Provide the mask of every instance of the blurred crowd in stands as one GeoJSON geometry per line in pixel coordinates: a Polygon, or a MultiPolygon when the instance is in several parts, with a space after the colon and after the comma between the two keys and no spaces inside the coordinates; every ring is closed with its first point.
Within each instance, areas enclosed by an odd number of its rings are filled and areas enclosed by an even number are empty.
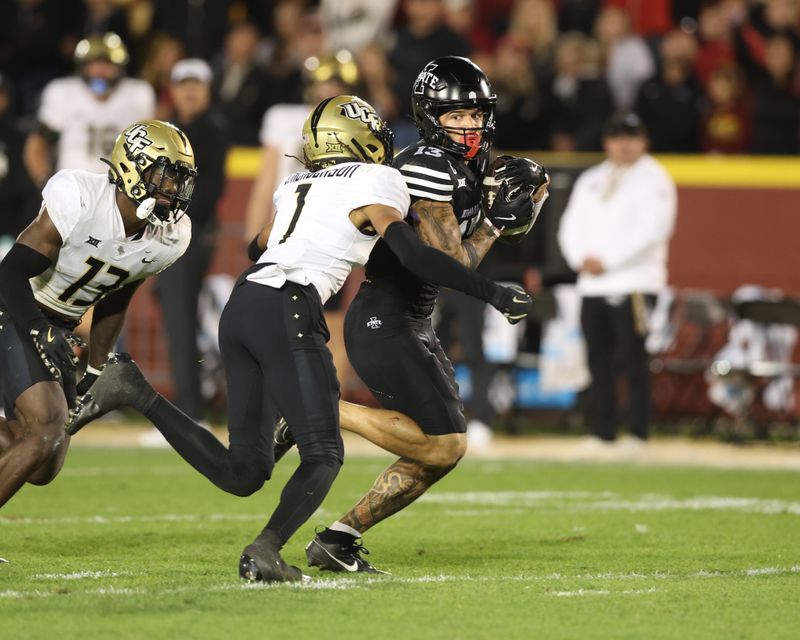
{"type": "MultiPolygon", "coordinates": [[[[39,189],[56,168],[104,169],[90,166],[129,121],[155,116],[179,123],[191,136],[202,170],[204,195],[198,192],[193,203],[198,261],[188,264],[199,281],[227,229],[218,233],[213,221],[224,180],[224,156],[228,145],[263,146],[262,161],[241,220],[246,242],[264,225],[276,179],[300,167],[292,164],[309,104],[329,95],[354,91],[373,104],[395,130],[397,150],[418,139],[409,114],[412,81],[428,61],[443,55],[468,55],[488,73],[498,97],[495,149],[510,151],[601,151],[603,126],[614,113],[636,111],[643,120],[654,153],[797,154],[800,150],[800,0],[1,0],[0,5],[0,256],[39,208],[39,189]],[[221,142],[213,146],[205,128],[219,124],[221,142]],[[97,49],[100,53],[95,87],[88,76],[97,49]],[[71,143],[66,129],[80,130],[81,143],[71,143]],[[68,155],[83,155],[81,162],[67,166],[68,155]]],[[[565,166],[554,175],[550,201],[533,234],[520,245],[497,245],[480,267],[488,277],[522,283],[531,293],[576,279],[555,245],[558,220],[578,171],[565,166]]],[[[544,311],[529,324],[522,351],[538,353],[538,323],[553,319],[544,311]]],[[[494,409],[503,404],[503,384],[490,386],[494,409]]],[[[198,398],[180,404],[188,413],[202,415],[198,398]]],[[[194,299],[177,316],[194,324],[194,299]]],[[[346,357],[334,347],[338,370],[346,376],[346,357]]],[[[445,305],[439,330],[446,342],[449,323],[445,305]]],[[[195,389],[194,371],[183,386],[195,389]]],[[[161,298],[173,296],[164,281],[161,298]]],[[[160,365],[145,363],[150,374],[160,365]]]]}
{"type": "Polygon", "coordinates": [[[6,0],[0,4],[0,67],[11,102],[3,119],[22,117],[22,126],[32,128],[42,90],[51,79],[72,73],[75,46],[82,36],[111,31],[119,34],[131,53],[127,73],[151,83],[158,99],[157,117],[166,117],[171,109],[168,87],[171,67],[182,57],[202,57],[213,65],[213,103],[228,119],[234,145],[256,145],[263,114],[272,104],[302,102],[301,77],[304,59],[341,49],[353,51],[361,71],[361,93],[395,125],[399,146],[416,137],[409,113],[409,86],[426,61],[444,54],[468,55],[489,73],[498,95],[497,149],[599,150],[601,126],[613,111],[635,109],[649,128],[653,152],[796,154],[799,150],[798,51],[800,47],[800,0],[6,0]]]}

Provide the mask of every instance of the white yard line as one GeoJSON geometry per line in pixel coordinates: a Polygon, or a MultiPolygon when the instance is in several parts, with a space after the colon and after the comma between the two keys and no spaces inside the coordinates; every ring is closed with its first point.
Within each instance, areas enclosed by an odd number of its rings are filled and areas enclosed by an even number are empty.
{"type": "MultiPolygon", "coordinates": [[[[800,502],[772,499],[730,496],[697,496],[679,499],[667,495],[645,494],[629,499],[608,491],[597,492],[537,491],[524,492],[502,491],[496,492],[433,493],[424,495],[417,501],[424,504],[443,504],[452,507],[446,511],[450,516],[481,517],[495,514],[500,509],[506,514],[518,513],[521,509],[540,508],[555,508],[572,512],[594,511],[660,512],[667,511],[733,511],[771,515],[776,514],[800,515],[800,502]],[[453,508],[462,505],[469,508],[453,508]]],[[[0,515],[0,526],[33,525],[95,524],[99,525],[126,524],[137,522],[247,522],[264,520],[265,514],[236,514],[213,513],[209,514],[168,514],[137,516],[109,516],[17,517],[0,515]]],[[[647,533],[646,525],[637,525],[637,533],[647,533]]],[[[327,512],[321,509],[317,515],[322,518],[327,512]]]]}
{"type": "Polygon", "coordinates": [[[114,578],[133,575],[129,573],[122,573],[106,571],[83,571],[79,572],[62,574],[55,573],[47,574],[37,574],[31,577],[34,580],[77,580],[88,579],[95,580],[107,578],[114,578]]]}
{"type": "Polygon", "coordinates": [[[196,472],[187,465],[163,465],[146,467],[136,466],[87,467],[65,468],[60,474],[61,476],[72,477],[94,477],[117,476],[129,476],[133,475],[138,476],[148,475],[161,476],[184,475],[194,474],[196,472]]]}
{"type": "MultiPolygon", "coordinates": [[[[782,500],[732,496],[695,496],[681,499],[659,494],[645,494],[629,499],[607,491],[599,492],[565,492],[533,491],[528,492],[503,491],[499,492],[471,492],[459,493],[435,492],[421,496],[418,502],[423,503],[507,508],[512,507],[536,507],[545,508],[550,506],[569,511],[619,511],[642,512],[678,511],[740,511],[752,513],[800,515],[800,502],[782,500]]],[[[467,515],[474,511],[482,515],[481,510],[472,509],[463,511],[467,515]]]]}
{"type": "Polygon", "coordinates": [[[263,514],[228,514],[212,513],[210,514],[168,514],[145,516],[86,516],[82,517],[68,516],[51,518],[47,517],[24,517],[20,518],[0,516],[0,526],[7,525],[29,525],[96,524],[100,525],[119,524],[127,524],[135,522],[200,522],[204,521],[215,522],[244,522],[265,520],[267,516],[263,514]]]}
{"type": "MultiPolygon", "coordinates": [[[[134,588],[121,587],[113,585],[114,578],[128,577],[132,574],[118,574],[88,571],[77,574],[53,575],[54,588],[61,581],[77,575],[88,577],[98,575],[97,579],[108,579],[108,584],[94,589],[61,593],[54,589],[8,590],[0,591],[0,599],[41,598],[93,595],[166,597],[185,593],[245,591],[272,589],[344,590],[374,588],[384,585],[417,585],[450,582],[462,583],[515,582],[519,583],[597,582],[640,580],[672,581],[702,578],[729,579],[800,574],[800,564],[787,567],[762,567],[728,571],[714,571],[702,570],[686,573],[679,573],[667,571],[565,575],[560,573],[498,577],[483,576],[429,575],[413,577],[390,576],[351,576],[332,578],[315,578],[311,583],[246,583],[232,580],[216,584],[203,584],[162,589],[134,588]]],[[[654,587],[615,590],[606,588],[582,588],[569,590],[545,591],[541,595],[556,597],[570,597],[600,595],[644,595],[660,592],[654,587]]],[[[35,578],[47,578],[47,573],[35,578]]]]}

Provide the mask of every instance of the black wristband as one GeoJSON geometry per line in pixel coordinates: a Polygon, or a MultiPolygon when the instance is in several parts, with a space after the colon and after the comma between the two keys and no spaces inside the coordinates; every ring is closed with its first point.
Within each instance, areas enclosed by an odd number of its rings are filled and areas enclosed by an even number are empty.
{"type": "Polygon", "coordinates": [[[255,236],[255,237],[248,246],[247,250],[247,254],[249,259],[254,262],[258,261],[263,252],[263,251],[258,244],[260,233],[255,236]]]}
{"type": "Polygon", "coordinates": [[[15,243],[0,264],[0,297],[14,320],[24,327],[29,327],[47,322],[35,299],[29,281],[33,277],[47,270],[51,264],[51,259],[25,244],[15,243]]]}

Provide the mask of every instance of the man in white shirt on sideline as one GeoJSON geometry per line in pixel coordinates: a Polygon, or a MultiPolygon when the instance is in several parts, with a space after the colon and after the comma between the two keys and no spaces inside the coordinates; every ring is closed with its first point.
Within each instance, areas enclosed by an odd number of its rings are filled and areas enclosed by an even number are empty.
{"type": "Polygon", "coordinates": [[[639,449],[648,436],[650,412],[650,379],[645,341],[647,333],[646,310],[666,284],[668,243],[674,227],[677,201],[675,184],[664,168],[647,153],[648,140],[645,128],[638,116],[630,113],[613,117],[605,127],[603,141],[607,159],[584,172],[577,180],[560,223],[558,240],[566,261],[578,274],[577,288],[582,298],[581,324],[586,341],[589,367],[592,378],[590,389],[590,417],[594,448],[600,451],[617,438],[617,412],[615,390],[615,365],[621,362],[628,384],[630,438],[626,448],[639,449]]]}

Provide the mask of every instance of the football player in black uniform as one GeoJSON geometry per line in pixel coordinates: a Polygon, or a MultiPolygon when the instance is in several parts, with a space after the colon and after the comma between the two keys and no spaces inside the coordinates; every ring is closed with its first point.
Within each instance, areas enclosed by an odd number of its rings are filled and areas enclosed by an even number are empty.
{"type": "MultiPolygon", "coordinates": [[[[466,423],[452,367],[432,328],[430,319],[439,289],[409,273],[382,240],[374,249],[366,266],[366,278],[348,311],[345,322],[346,351],[356,371],[384,408],[404,413],[420,426],[441,464],[435,466],[402,456],[379,476],[369,491],[352,509],[330,527],[318,533],[307,547],[308,564],[335,571],[378,571],[361,556],[360,536],[369,528],[407,506],[452,469],[466,452],[466,423]]],[[[482,205],[483,185],[489,166],[489,152],[495,125],[495,96],[484,72],[467,58],[447,56],[429,62],[418,76],[412,90],[413,117],[423,139],[402,151],[393,162],[405,178],[412,199],[407,219],[423,242],[444,252],[473,270],[500,235],[528,232],[547,194],[547,176],[539,165],[520,158],[505,158],[503,170],[506,177],[515,176],[516,188],[509,179],[495,192],[491,208],[482,205]]]]}

